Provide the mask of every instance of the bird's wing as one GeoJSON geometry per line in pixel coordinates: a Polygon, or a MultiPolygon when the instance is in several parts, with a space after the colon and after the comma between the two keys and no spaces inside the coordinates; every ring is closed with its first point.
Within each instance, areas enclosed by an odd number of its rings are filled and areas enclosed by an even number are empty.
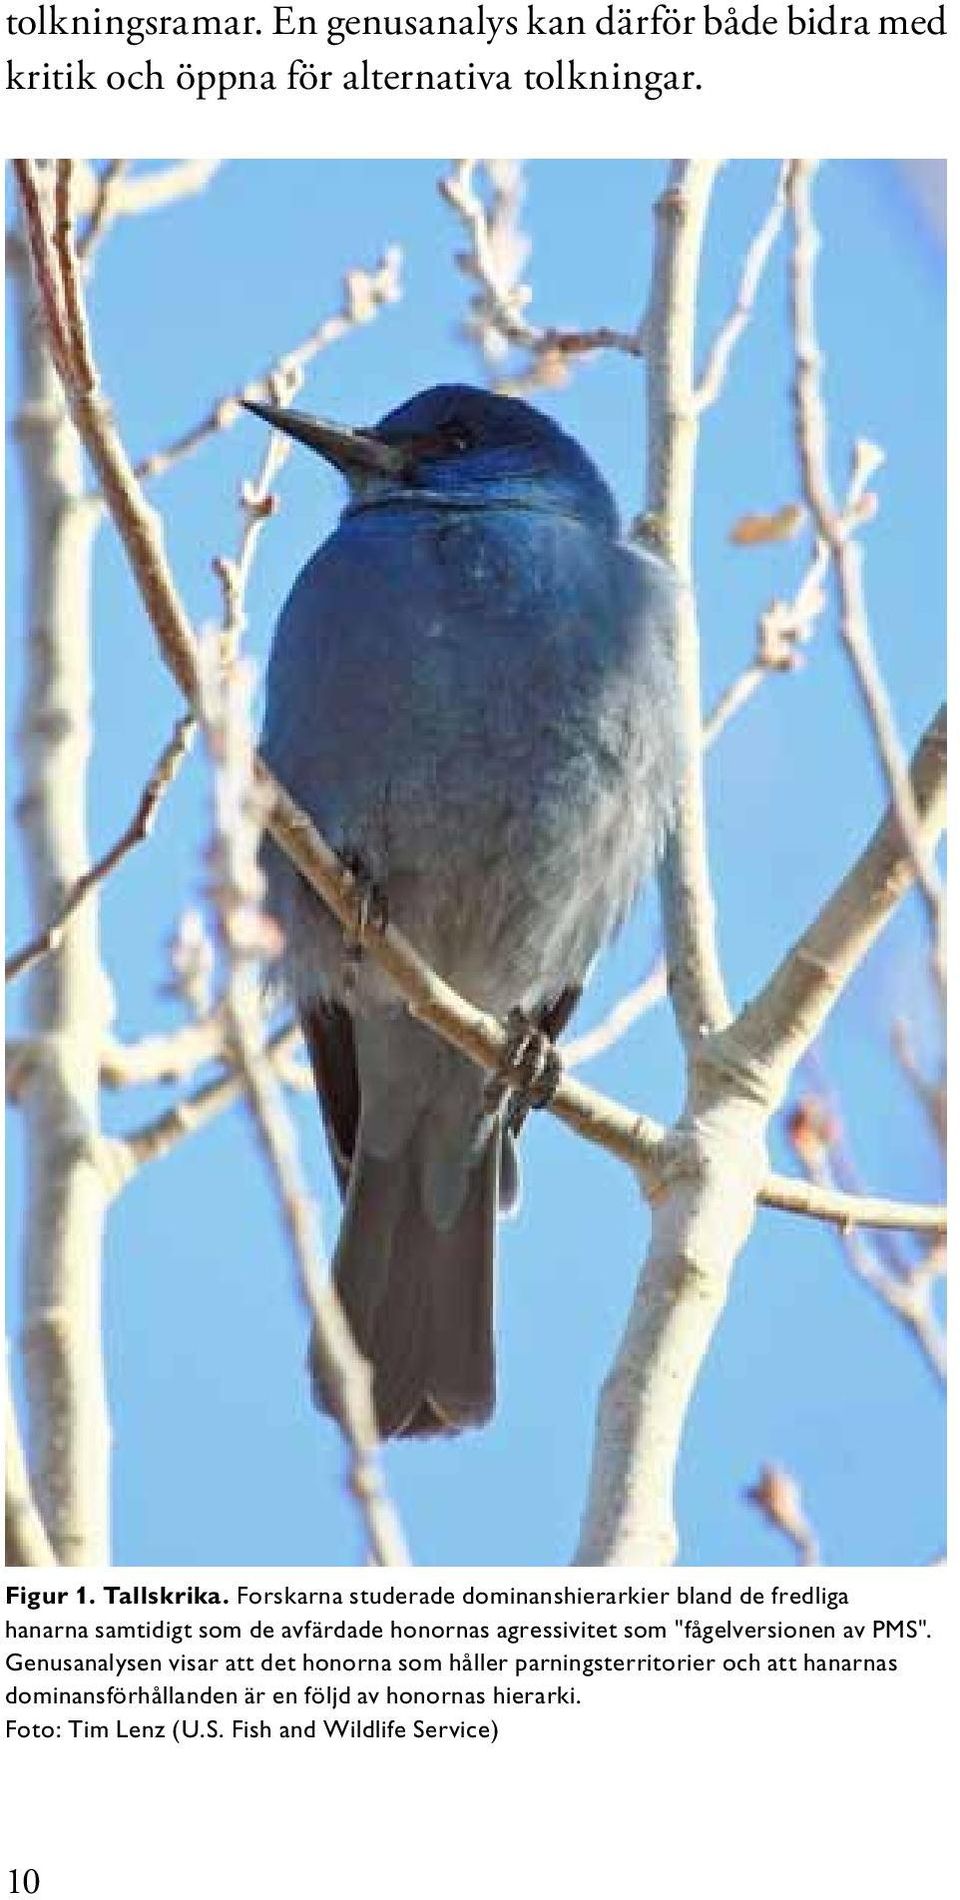
{"type": "Polygon", "coordinates": [[[356,1141],[360,1103],[360,1095],[354,1030],[349,1013],[337,1004],[316,999],[300,1007],[300,1021],[312,1068],[328,1143],[341,1195],[346,1193],[356,1141]]]}

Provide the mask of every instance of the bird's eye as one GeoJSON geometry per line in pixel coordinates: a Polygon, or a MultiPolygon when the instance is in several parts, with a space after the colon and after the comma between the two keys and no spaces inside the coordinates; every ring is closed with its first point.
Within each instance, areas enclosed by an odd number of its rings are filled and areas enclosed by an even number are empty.
{"type": "Polygon", "coordinates": [[[454,453],[464,453],[475,445],[475,437],[469,427],[460,420],[452,419],[441,426],[440,433],[444,447],[454,453]]]}

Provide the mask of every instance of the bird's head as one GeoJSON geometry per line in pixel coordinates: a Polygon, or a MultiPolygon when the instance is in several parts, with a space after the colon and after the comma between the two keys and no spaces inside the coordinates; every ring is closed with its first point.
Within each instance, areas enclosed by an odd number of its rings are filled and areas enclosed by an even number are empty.
{"type": "Polygon", "coordinates": [[[352,506],[380,505],[392,499],[434,501],[463,506],[497,503],[554,509],[575,516],[607,534],[618,534],[617,511],[609,490],[586,453],[549,418],[526,403],[464,385],[442,385],[420,392],[371,427],[350,428],[288,408],[248,402],[243,406],[322,456],[340,470],[350,485],[352,506]]]}

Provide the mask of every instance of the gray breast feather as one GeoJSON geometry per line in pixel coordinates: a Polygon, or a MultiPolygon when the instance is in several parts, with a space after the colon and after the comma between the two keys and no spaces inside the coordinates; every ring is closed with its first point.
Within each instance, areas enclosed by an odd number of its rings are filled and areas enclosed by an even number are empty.
{"type": "MultiPolygon", "coordinates": [[[[649,873],[672,813],[679,763],[671,653],[672,580],[662,563],[609,541],[569,517],[503,510],[451,516],[408,509],[400,521],[375,511],[346,521],[303,572],[280,621],[270,668],[264,750],[290,790],[337,848],[355,852],[387,894],[391,917],[450,979],[488,1007],[527,1006],[566,983],[578,981],[649,873]],[[363,561],[365,539],[372,534],[374,559],[363,561]]],[[[327,982],[340,955],[337,933],[317,924],[316,910],[275,852],[267,851],[272,903],[285,924],[300,984],[327,982]]]]}

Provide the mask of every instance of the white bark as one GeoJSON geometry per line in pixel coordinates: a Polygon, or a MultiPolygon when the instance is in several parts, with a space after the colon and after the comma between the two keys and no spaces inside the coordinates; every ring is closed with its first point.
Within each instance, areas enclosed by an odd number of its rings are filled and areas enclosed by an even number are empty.
{"type": "Polygon", "coordinates": [[[691,557],[695,461],[699,420],[694,365],[698,270],[715,165],[702,161],[677,161],[656,207],[656,236],[647,337],[647,532],[672,561],[681,583],[675,626],[677,689],[686,746],[686,764],[676,823],[661,879],[671,998],[687,1054],[688,1096],[671,1159],[652,1192],[653,1233],[623,1337],[601,1393],[592,1467],[576,1563],[585,1564],[671,1563],[677,1552],[671,1493],[689,1396],[724,1302],[733,1262],[749,1231],[765,1166],[759,1105],[725,1100],[724,1079],[700,1076],[700,1058],[710,1032],[720,1029],[730,1016],[716,950],[703,801],[699,653],[691,557]]]}
{"type": "MultiPolygon", "coordinates": [[[[664,915],[673,1002],[687,1057],[687,1103],[657,1179],[646,1183],[653,1210],[652,1237],[624,1334],[602,1390],[586,1507],[575,1561],[581,1564],[671,1563],[676,1554],[672,1487],[690,1395],[725,1300],[734,1263],[750,1232],[764,1176],[766,1125],[781,1099],[792,1065],[807,1046],[848,978],[915,873],[902,826],[892,810],[865,852],[758,998],[731,1024],[716,952],[703,811],[701,725],[696,615],[689,567],[697,423],[693,369],[697,274],[712,168],[696,160],[676,165],[657,207],[657,240],[648,335],[648,531],[673,559],[683,584],[676,624],[679,695],[689,754],[678,823],[663,877],[664,915]]],[[[932,849],[942,816],[945,779],[945,719],[935,719],[915,758],[912,793],[920,800],[924,848],[932,849]]]]}
{"type": "MultiPolygon", "coordinates": [[[[35,1059],[23,1100],[27,1177],[23,1274],[23,1349],[26,1379],[28,1460],[37,1508],[58,1561],[71,1565],[103,1563],[109,1556],[109,1439],[101,1345],[101,1249],[107,1190],[96,1163],[99,1059],[110,999],[98,952],[98,907],[94,894],[72,919],[57,952],[43,961],[29,978],[28,1014],[35,1059]]],[[[33,917],[42,927],[55,913],[88,863],[85,780],[90,746],[90,591],[92,544],[100,512],[84,501],[80,447],[65,408],[61,385],[41,340],[25,256],[21,263],[14,247],[14,279],[17,291],[23,402],[17,425],[26,497],[27,536],[26,687],[19,741],[24,786],[18,808],[33,917]]]]}
{"type": "Polygon", "coordinates": [[[681,1438],[691,1393],[727,1296],[732,1267],[753,1223],[757,1189],[764,1170],[763,1118],[755,1107],[721,1105],[688,1124],[689,1143],[662,1198],[654,1203],[651,1241],[621,1343],[601,1392],[588,1498],[575,1564],[635,1565],[672,1563],[677,1553],[672,1494],[681,1438]]]}
{"type": "Polygon", "coordinates": [[[694,475],[700,416],[694,370],[696,299],[701,248],[716,164],[699,160],[674,162],[668,184],[655,206],[656,233],[650,306],[645,327],[647,347],[647,527],[651,538],[671,560],[680,582],[676,631],[676,672],[680,714],[687,741],[687,762],[675,829],[669,843],[661,881],[664,929],[672,999],[679,1030],[689,1050],[704,1032],[722,1026],[730,1015],[715,945],[713,900],[709,882],[702,780],[702,723],[698,632],[692,574],[694,475]]]}

